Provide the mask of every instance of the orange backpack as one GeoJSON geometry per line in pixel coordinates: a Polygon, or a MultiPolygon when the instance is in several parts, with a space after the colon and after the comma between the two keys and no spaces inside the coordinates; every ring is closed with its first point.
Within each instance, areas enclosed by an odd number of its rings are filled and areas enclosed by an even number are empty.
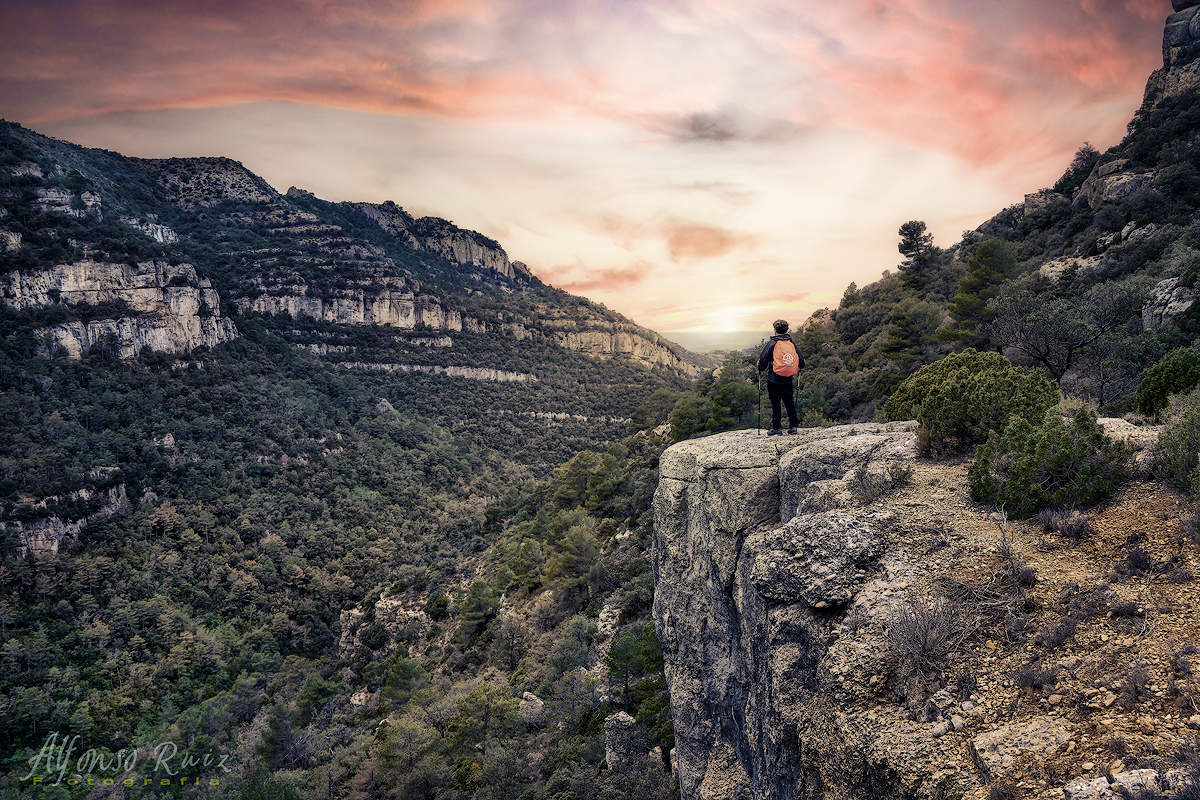
{"type": "Polygon", "coordinates": [[[791,377],[797,374],[799,370],[799,360],[798,353],[793,343],[788,340],[778,340],[773,349],[772,367],[775,374],[780,377],[791,377]]]}

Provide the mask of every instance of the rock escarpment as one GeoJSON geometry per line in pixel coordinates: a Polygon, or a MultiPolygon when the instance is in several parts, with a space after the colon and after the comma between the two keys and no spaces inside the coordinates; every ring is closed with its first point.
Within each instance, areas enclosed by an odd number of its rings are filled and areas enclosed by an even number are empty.
{"type": "MultiPolygon", "coordinates": [[[[663,366],[695,374],[697,370],[678,351],[655,333],[586,305],[574,306],[569,314],[559,306],[516,302],[506,311],[462,302],[453,295],[433,293],[378,246],[350,237],[343,228],[323,223],[318,215],[301,207],[282,205],[258,213],[264,230],[273,241],[300,246],[246,254],[259,265],[232,300],[240,310],[311,318],[324,322],[348,325],[380,325],[400,330],[499,335],[519,341],[546,340],[568,351],[603,357],[625,355],[648,366],[663,366]]],[[[519,293],[535,280],[524,264],[511,260],[498,242],[435,217],[415,218],[391,201],[380,204],[348,203],[339,206],[364,215],[405,248],[433,254],[461,268],[481,286],[487,285],[509,294],[519,293]]],[[[310,193],[292,187],[286,196],[301,203],[316,201],[310,193]]]]}
{"type": "MultiPolygon", "coordinates": [[[[84,488],[73,492],[65,498],[49,497],[35,503],[20,503],[14,509],[14,518],[0,524],[0,530],[6,529],[16,534],[18,555],[22,558],[31,555],[57,554],[65,541],[77,539],[81,531],[89,525],[117,514],[127,513],[130,507],[124,482],[104,488],[84,488]],[[65,511],[50,513],[61,508],[75,510],[74,514],[65,511]]],[[[101,479],[106,476],[93,474],[92,478],[101,479]]],[[[93,472],[106,472],[102,469],[93,472]]]]}
{"type": "Polygon", "coordinates": [[[221,316],[219,298],[208,280],[200,278],[191,264],[172,264],[161,260],[132,264],[85,260],[34,271],[15,271],[0,276],[0,302],[17,309],[47,308],[62,305],[70,314],[70,307],[85,303],[93,307],[120,303],[130,313],[112,318],[69,321],[45,326],[41,333],[43,347],[50,354],[62,348],[70,358],[78,358],[99,341],[109,339],[120,358],[135,357],[145,346],[164,353],[180,353],[202,346],[214,346],[238,336],[232,321],[221,316]]]}
{"type": "Polygon", "coordinates": [[[834,616],[869,583],[884,581],[902,565],[886,566],[886,515],[840,506],[847,473],[871,474],[914,457],[914,434],[900,426],[865,425],[852,429],[807,430],[794,437],[766,438],[755,432],[736,432],[678,444],[664,453],[654,505],[655,618],[664,649],[676,734],[676,748],[683,799],[901,797],[901,779],[887,760],[873,749],[869,734],[838,717],[834,616]],[[828,510],[797,514],[798,510],[818,503],[828,510]]]}
{"type": "Polygon", "coordinates": [[[406,330],[422,329],[458,332],[465,330],[481,333],[483,329],[476,319],[466,318],[458,311],[446,308],[435,298],[420,294],[420,283],[403,274],[382,272],[363,275],[359,285],[347,286],[318,294],[305,284],[262,283],[265,293],[254,297],[238,297],[235,302],[239,309],[272,314],[287,314],[295,318],[308,317],[319,321],[350,325],[381,325],[406,330]]]}
{"type": "Polygon", "coordinates": [[[1172,0],[1174,13],[1167,18],[1162,46],[1164,67],[1152,74],[1147,89],[1147,99],[1153,99],[1180,94],[1197,86],[1197,75],[1200,69],[1200,2],[1196,0],[1172,0]]]}
{"type": "MultiPolygon", "coordinates": [[[[676,734],[676,760],[684,800],[985,799],[997,784],[1036,800],[1088,800],[1112,796],[1095,790],[1157,782],[1177,793],[1200,773],[1164,754],[1185,752],[1200,731],[1200,715],[1172,690],[1132,691],[1129,676],[1142,674],[1157,687],[1171,687],[1183,643],[1195,641],[1194,550],[1178,551],[1186,501],[1152,481],[1128,482],[1105,504],[1085,510],[1090,532],[1082,542],[1048,533],[1039,523],[1009,521],[992,507],[971,502],[966,464],[914,459],[914,433],[897,424],[842,426],[776,438],[741,431],[681,443],[664,452],[654,507],[655,618],[664,653],[676,734]],[[1154,582],[1155,602],[1119,553],[1132,536],[1165,563],[1186,564],[1185,583],[1154,582]],[[954,642],[944,656],[922,662],[937,639],[954,642]],[[1128,743],[1128,759],[1112,758],[1108,743],[1128,743]],[[1033,688],[1022,679],[1045,675],[1033,688]]],[[[1107,418],[1099,421],[1110,438],[1131,440],[1146,455],[1158,431],[1107,418]]],[[[1129,473],[1144,473],[1145,462],[1136,457],[1129,473]]]]}
{"type": "MultiPolygon", "coordinates": [[[[1142,110],[1151,110],[1166,100],[1184,95],[1200,87],[1200,0],[1173,0],[1174,13],[1166,19],[1163,42],[1163,66],[1151,74],[1146,86],[1142,110]]],[[[1117,204],[1154,185],[1159,171],[1131,162],[1125,157],[1098,164],[1090,176],[1076,192],[1073,199],[1076,206],[1086,203],[1092,210],[1098,210],[1107,204],[1117,204]]]]}
{"type": "Polygon", "coordinates": [[[414,218],[393,202],[389,201],[381,204],[363,203],[351,204],[411,249],[435,253],[453,264],[474,266],[490,270],[508,279],[528,280],[532,275],[523,263],[511,261],[499,243],[477,232],[459,228],[447,220],[436,217],[414,218]]]}

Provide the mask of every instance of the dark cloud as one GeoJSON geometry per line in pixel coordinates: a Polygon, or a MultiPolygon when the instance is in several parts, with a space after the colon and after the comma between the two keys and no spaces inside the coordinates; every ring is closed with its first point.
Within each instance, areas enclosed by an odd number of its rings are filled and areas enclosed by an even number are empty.
{"type": "Polygon", "coordinates": [[[695,113],[678,120],[675,126],[675,138],[685,141],[725,142],[739,137],[739,132],[735,121],[732,115],[723,113],[695,113]]]}

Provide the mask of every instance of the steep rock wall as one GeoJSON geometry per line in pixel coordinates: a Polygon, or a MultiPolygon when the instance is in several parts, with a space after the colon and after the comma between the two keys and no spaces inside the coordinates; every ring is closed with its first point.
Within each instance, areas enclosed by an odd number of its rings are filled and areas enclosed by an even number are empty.
{"type": "MultiPolygon", "coordinates": [[[[1046,611],[1035,623],[1040,631],[1062,624],[1059,598],[1109,569],[1112,547],[1127,538],[1131,518],[1168,519],[1177,505],[1148,482],[1123,488],[1104,511],[1091,510],[1096,548],[1058,552],[1039,525],[1015,523],[970,500],[966,465],[916,459],[911,422],[802,431],[795,437],[766,437],[757,432],[734,432],[681,443],[664,452],[654,504],[655,619],[664,654],[676,735],[676,755],[683,800],[926,800],[949,797],[985,800],[994,782],[1021,784],[1024,796],[1041,800],[1099,798],[1090,787],[1137,780],[1122,762],[1098,763],[1110,726],[1168,746],[1200,729],[1200,715],[1176,714],[1153,698],[1114,710],[1120,676],[1110,671],[1123,652],[1151,653],[1189,637],[1163,617],[1160,632],[1125,637],[1119,622],[1096,615],[1068,646],[1042,645],[1034,636],[1010,638],[1009,620],[1001,625],[952,588],[961,580],[986,589],[1003,568],[1002,534],[1028,564],[1038,583],[1024,598],[1046,611]],[[943,609],[950,629],[967,635],[953,655],[930,672],[913,671],[911,655],[897,654],[888,631],[913,624],[923,609],[943,609]],[[1038,661],[1061,675],[1052,692],[1032,697],[1013,680],[1014,674],[1038,661]],[[908,483],[894,491],[874,491],[898,474],[908,483]],[[1073,691],[1087,707],[1063,701],[1073,691]]],[[[1135,445],[1131,474],[1144,474],[1158,430],[1101,418],[1107,436],[1135,445]]],[[[1148,779],[1178,786],[1182,774],[1168,763],[1148,779]]],[[[907,631],[924,636],[920,624],[907,631]]]]}
{"type": "MultiPolygon", "coordinates": [[[[63,518],[57,515],[43,516],[28,520],[14,520],[0,523],[0,527],[7,528],[16,532],[18,541],[18,556],[56,554],[67,539],[78,539],[79,534],[87,525],[118,514],[126,513],[130,508],[124,483],[104,489],[82,489],[72,493],[65,499],[70,503],[92,506],[92,512],[78,518],[63,518]]],[[[44,511],[61,498],[52,497],[26,507],[31,512],[44,511]]]]}
{"type": "Polygon", "coordinates": [[[838,640],[828,609],[845,606],[868,580],[887,548],[878,514],[850,509],[796,514],[813,488],[836,492],[832,484],[861,465],[870,469],[913,458],[914,434],[897,426],[861,425],[851,432],[844,428],[805,431],[794,437],[767,438],[756,432],[736,432],[677,444],[663,455],[654,506],[655,618],[664,649],[674,722],[683,800],[862,798],[905,797],[901,779],[885,757],[875,752],[867,735],[838,716],[835,689],[838,683],[829,654],[838,640]]]}
{"type": "Polygon", "coordinates": [[[235,301],[240,310],[251,310],[261,313],[286,313],[294,317],[308,316],[320,321],[352,325],[380,325],[410,330],[420,327],[433,330],[483,332],[484,328],[477,320],[462,315],[459,311],[445,308],[435,299],[403,289],[372,290],[364,288],[338,290],[335,296],[316,297],[307,293],[306,287],[300,286],[294,292],[264,294],[254,298],[239,298],[235,301]]]}
{"type": "Polygon", "coordinates": [[[199,278],[192,264],[170,264],[165,261],[140,262],[134,265],[86,260],[35,271],[15,271],[0,276],[0,301],[13,308],[28,309],[60,303],[68,306],[84,303],[98,305],[122,301],[136,314],[126,317],[62,323],[43,329],[43,344],[49,352],[62,347],[71,358],[77,358],[104,337],[112,336],[121,358],[135,357],[145,346],[161,352],[178,353],[204,345],[211,347],[238,336],[232,321],[220,316],[220,299],[208,280],[199,278]]]}

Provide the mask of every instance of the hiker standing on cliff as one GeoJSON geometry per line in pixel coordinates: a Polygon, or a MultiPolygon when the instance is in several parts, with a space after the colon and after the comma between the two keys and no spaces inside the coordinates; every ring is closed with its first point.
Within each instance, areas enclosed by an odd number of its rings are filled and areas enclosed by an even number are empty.
{"type": "Polygon", "coordinates": [[[797,434],[799,420],[797,415],[793,394],[793,378],[804,365],[804,359],[797,350],[788,333],[789,324],[786,320],[778,319],[773,324],[775,334],[763,349],[758,362],[758,371],[767,370],[767,381],[768,393],[772,406],[772,428],[767,435],[782,435],[781,420],[781,402],[786,408],[790,424],[788,434],[797,434]]]}

